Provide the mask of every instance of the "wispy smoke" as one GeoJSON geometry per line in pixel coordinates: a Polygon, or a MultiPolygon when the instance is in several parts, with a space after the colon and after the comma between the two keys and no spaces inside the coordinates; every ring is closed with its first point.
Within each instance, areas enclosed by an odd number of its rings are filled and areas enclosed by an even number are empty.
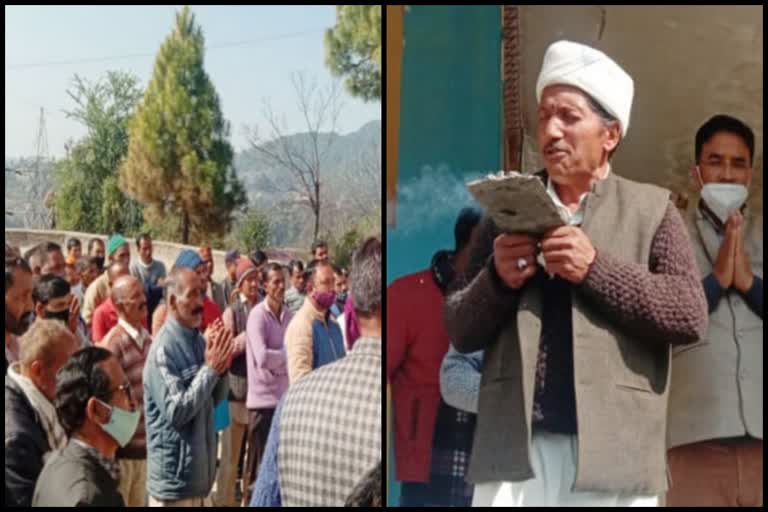
{"type": "Polygon", "coordinates": [[[396,209],[396,231],[402,234],[408,234],[425,229],[434,229],[435,225],[446,222],[453,226],[458,213],[465,206],[479,206],[466,188],[466,182],[482,177],[492,171],[483,172],[477,171],[462,172],[454,171],[446,164],[442,163],[435,165],[426,165],[422,167],[418,175],[414,178],[399,182],[396,209]]]}

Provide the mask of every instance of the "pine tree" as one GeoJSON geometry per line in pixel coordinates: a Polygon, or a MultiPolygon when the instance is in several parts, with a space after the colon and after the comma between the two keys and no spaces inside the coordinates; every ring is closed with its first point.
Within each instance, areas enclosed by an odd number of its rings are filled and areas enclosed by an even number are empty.
{"type": "Polygon", "coordinates": [[[337,22],[334,28],[328,30],[325,37],[326,55],[326,63],[334,76],[346,77],[345,84],[349,93],[366,101],[380,100],[381,96],[381,5],[338,5],[337,10],[337,22]]]}
{"type": "Polygon", "coordinates": [[[203,66],[204,40],[201,28],[195,24],[194,16],[186,6],[176,16],[176,27],[162,45],[154,65],[153,74],[137,113],[130,122],[128,155],[120,169],[120,187],[144,206],[145,219],[150,223],[178,225],[178,238],[184,243],[196,242],[227,233],[232,223],[234,213],[245,205],[245,193],[232,165],[233,149],[228,141],[229,127],[222,114],[218,96],[203,66]]]}

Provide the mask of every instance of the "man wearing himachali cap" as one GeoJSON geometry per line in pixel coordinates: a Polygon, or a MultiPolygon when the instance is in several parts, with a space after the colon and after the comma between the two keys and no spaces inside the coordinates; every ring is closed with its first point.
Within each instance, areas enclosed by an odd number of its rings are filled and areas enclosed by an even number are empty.
{"type": "MultiPolygon", "coordinates": [[[[108,272],[105,270],[103,274],[93,281],[85,292],[82,311],[82,316],[89,327],[91,326],[93,315],[97,307],[109,297],[109,283],[108,272]]],[[[129,268],[130,264],[130,250],[128,242],[121,234],[114,234],[109,238],[106,248],[109,263],[120,262],[129,268]]]]}
{"type": "Polygon", "coordinates": [[[657,506],[658,496],[667,490],[665,436],[671,346],[695,343],[704,334],[707,318],[706,302],[685,227],[667,189],[623,179],[608,161],[628,131],[634,84],[632,78],[615,62],[601,52],[581,44],[561,40],[547,48],[536,88],[538,107],[537,139],[546,169],[536,174],[569,222],[536,238],[520,233],[501,233],[489,217],[483,221],[467,267],[467,284],[447,298],[444,310],[446,329],[455,349],[462,353],[485,349],[476,430],[468,477],[476,485],[473,505],[526,506],[657,506]]]}

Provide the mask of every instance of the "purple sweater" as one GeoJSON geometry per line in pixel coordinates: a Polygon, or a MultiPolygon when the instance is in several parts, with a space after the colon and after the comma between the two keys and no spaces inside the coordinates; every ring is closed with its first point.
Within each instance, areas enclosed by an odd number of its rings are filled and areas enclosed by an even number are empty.
{"type": "Polygon", "coordinates": [[[274,408],[288,387],[287,359],[284,343],[284,337],[287,326],[293,315],[284,305],[278,318],[269,308],[267,299],[263,301],[253,308],[248,316],[246,350],[248,389],[246,403],[248,409],[274,408]]]}

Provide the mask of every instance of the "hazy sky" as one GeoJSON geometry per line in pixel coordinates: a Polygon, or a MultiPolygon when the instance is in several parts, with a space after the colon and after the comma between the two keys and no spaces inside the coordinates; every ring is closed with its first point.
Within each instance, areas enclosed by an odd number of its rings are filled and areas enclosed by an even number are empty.
{"type": "MultiPolygon", "coordinates": [[[[63,157],[65,140],[84,136],[85,129],[60,111],[73,108],[74,103],[66,93],[75,73],[91,81],[103,77],[108,70],[123,70],[136,74],[143,89],[150,79],[155,56],[163,40],[173,29],[177,6],[5,6],[5,156],[10,157],[34,155],[41,106],[45,108],[48,146],[51,156],[63,157]]],[[[262,98],[270,98],[276,112],[284,114],[290,132],[303,130],[290,80],[291,72],[304,71],[324,86],[332,79],[324,63],[323,31],[335,23],[335,6],[192,6],[196,21],[202,28],[206,43],[205,68],[219,94],[224,115],[231,125],[231,140],[238,151],[246,146],[241,126],[262,123],[262,98]],[[243,42],[233,46],[215,47],[243,42]]],[[[343,93],[344,105],[336,130],[342,133],[354,131],[367,122],[381,118],[381,103],[363,103],[343,93]]]]}

